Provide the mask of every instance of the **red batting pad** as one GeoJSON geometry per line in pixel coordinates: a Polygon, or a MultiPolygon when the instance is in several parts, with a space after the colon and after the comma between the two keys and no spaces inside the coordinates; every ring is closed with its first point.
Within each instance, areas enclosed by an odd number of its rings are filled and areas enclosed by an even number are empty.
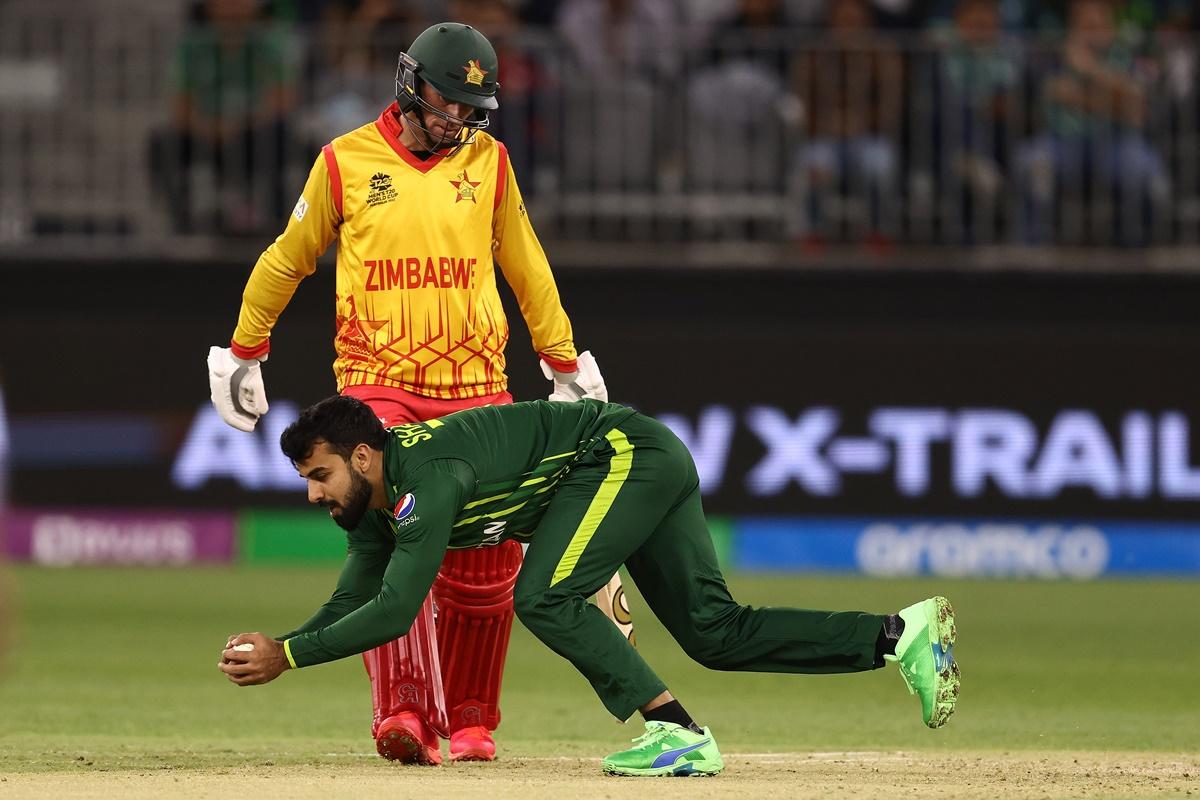
{"type": "Polygon", "coordinates": [[[448,551],[433,589],[438,611],[438,644],[451,731],[479,725],[494,731],[500,723],[499,695],[508,642],[514,616],[513,591],[522,558],[522,551],[519,542],[509,540],[495,546],[448,551]]]}
{"type": "MultiPolygon", "coordinates": [[[[443,738],[448,736],[447,716],[437,646],[435,639],[432,594],[426,599],[407,635],[362,654],[371,684],[373,711],[372,735],[375,735],[382,721],[403,711],[415,711],[443,738]]],[[[511,609],[511,587],[509,605],[511,609]]]]}

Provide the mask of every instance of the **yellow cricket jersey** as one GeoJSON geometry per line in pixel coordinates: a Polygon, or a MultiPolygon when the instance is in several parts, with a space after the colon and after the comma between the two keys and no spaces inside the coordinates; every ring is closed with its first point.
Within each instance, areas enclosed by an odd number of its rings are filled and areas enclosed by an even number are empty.
{"type": "Polygon", "coordinates": [[[422,162],[399,142],[400,123],[394,103],[376,121],[333,140],[317,159],[285,231],[261,254],[247,283],[232,346],[234,354],[248,359],[268,352],[270,332],[301,280],[315,271],[317,258],[337,239],[335,373],[338,390],[365,384],[397,388],[430,398],[455,399],[493,395],[506,389],[504,348],[510,332],[496,287],[494,258],[514,292],[538,353],[559,370],[574,371],[576,354],[570,323],[563,309],[547,260],[532,228],[503,144],[483,132],[449,159],[436,154],[422,162]]]}

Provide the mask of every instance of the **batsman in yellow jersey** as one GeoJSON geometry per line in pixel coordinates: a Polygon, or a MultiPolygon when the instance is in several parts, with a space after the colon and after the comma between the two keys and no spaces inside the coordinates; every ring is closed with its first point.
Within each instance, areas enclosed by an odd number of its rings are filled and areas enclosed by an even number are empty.
{"type": "MultiPolygon", "coordinates": [[[[271,332],[301,280],[315,271],[317,258],[337,241],[335,362],[333,366],[338,392],[363,400],[388,427],[424,421],[470,407],[511,403],[503,354],[510,332],[496,287],[496,263],[515,293],[546,377],[554,382],[550,400],[607,399],[605,384],[589,352],[579,354],[547,260],[530,223],[505,146],[486,133],[489,111],[497,108],[497,55],[486,37],[466,25],[445,22],[425,30],[399,58],[395,101],[375,120],[332,141],[322,149],[283,233],[261,255],[247,283],[230,348],[211,348],[208,360],[213,404],[230,425],[249,432],[268,409],[260,365],[268,358],[271,332]]],[[[451,760],[492,760],[495,756],[493,733],[500,721],[498,697],[513,614],[513,590],[522,556],[521,547],[495,530],[493,547],[450,551],[409,634],[364,654],[374,705],[372,732],[382,757],[411,763],[440,764],[440,738],[449,738],[451,760]]],[[[609,614],[622,593],[603,598],[609,614]]]]}

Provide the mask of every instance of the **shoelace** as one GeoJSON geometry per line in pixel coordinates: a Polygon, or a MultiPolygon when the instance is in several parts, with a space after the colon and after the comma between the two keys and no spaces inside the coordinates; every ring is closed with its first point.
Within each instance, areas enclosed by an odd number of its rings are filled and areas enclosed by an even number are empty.
{"type": "Polygon", "coordinates": [[[649,728],[641,735],[631,741],[636,745],[640,745],[653,743],[671,733],[664,724],[659,723],[649,728]]]}

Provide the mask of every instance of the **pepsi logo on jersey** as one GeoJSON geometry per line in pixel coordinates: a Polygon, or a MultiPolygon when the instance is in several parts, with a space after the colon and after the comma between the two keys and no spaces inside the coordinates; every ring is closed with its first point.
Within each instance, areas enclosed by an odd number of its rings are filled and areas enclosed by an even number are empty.
{"type": "Polygon", "coordinates": [[[415,496],[411,493],[406,493],[399,500],[394,510],[394,519],[398,521],[402,520],[410,516],[413,512],[415,508],[415,496]]]}

